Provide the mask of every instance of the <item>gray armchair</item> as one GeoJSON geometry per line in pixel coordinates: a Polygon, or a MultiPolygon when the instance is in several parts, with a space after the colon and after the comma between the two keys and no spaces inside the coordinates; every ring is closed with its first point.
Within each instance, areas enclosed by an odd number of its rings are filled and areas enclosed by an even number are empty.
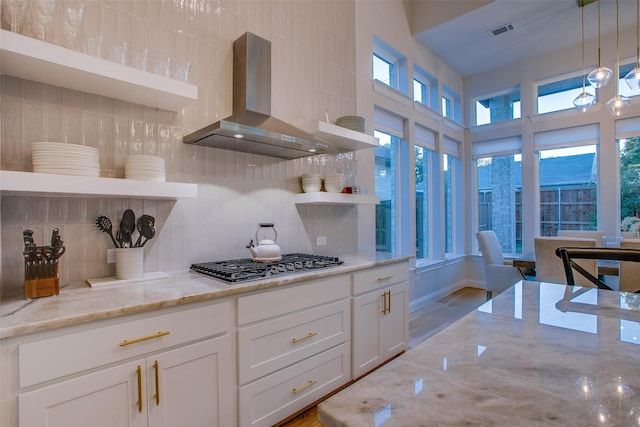
{"type": "Polygon", "coordinates": [[[494,292],[499,293],[503,291],[519,281],[524,279],[524,277],[518,268],[514,266],[504,259],[498,239],[494,231],[480,231],[476,235],[483,258],[485,266],[485,286],[487,294],[487,300],[491,299],[494,292]]]}

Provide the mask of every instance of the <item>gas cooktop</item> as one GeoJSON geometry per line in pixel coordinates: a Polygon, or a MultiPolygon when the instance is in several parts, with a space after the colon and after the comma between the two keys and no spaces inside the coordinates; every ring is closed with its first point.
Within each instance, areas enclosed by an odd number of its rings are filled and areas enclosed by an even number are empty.
{"type": "Polygon", "coordinates": [[[269,262],[256,262],[249,258],[231,260],[215,262],[208,262],[192,264],[189,269],[199,273],[229,282],[235,283],[266,278],[276,276],[305,272],[318,269],[333,267],[344,263],[336,257],[331,257],[325,256],[296,253],[282,255],[281,261],[269,262]]]}

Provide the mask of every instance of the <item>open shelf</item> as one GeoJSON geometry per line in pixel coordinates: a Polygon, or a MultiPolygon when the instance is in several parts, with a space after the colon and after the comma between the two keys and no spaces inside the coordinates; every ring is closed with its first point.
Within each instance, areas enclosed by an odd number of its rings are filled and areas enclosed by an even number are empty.
{"type": "Polygon", "coordinates": [[[366,134],[325,122],[320,121],[318,124],[318,131],[314,133],[317,137],[333,144],[341,151],[353,151],[357,150],[377,147],[379,144],[377,138],[366,134]]]}
{"type": "Polygon", "coordinates": [[[52,85],[94,94],[171,111],[177,111],[197,101],[198,88],[194,85],[161,76],[131,67],[88,55],[5,30],[0,30],[0,73],[52,85]]]}
{"type": "Polygon", "coordinates": [[[161,200],[174,200],[197,197],[197,184],[169,182],[159,182],[112,178],[92,177],[49,174],[2,170],[0,174],[0,194],[4,195],[41,196],[49,197],[54,196],[69,196],[148,199],[161,200]]]}
{"type": "Polygon", "coordinates": [[[322,192],[311,192],[309,193],[299,193],[294,196],[296,204],[323,204],[334,205],[347,204],[356,205],[361,204],[376,205],[380,203],[379,197],[374,195],[350,194],[322,192]]]}

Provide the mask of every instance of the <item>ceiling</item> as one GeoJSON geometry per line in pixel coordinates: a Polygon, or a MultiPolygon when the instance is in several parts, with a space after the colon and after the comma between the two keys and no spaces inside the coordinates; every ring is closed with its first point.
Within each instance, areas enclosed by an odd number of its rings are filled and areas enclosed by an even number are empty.
{"type": "MultiPolygon", "coordinates": [[[[462,76],[467,77],[481,73],[532,57],[581,43],[581,9],[578,5],[578,0],[496,0],[492,1],[472,0],[404,0],[405,8],[412,33],[415,38],[462,76]],[[488,35],[491,31],[511,23],[514,29],[495,36],[488,35]]],[[[600,0],[601,34],[603,38],[608,34],[615,34],[616,0],[600,0]]],[[[636,28],[636,0],[619,0],[620,29],[636,28]]],[[[584,6],[585,40],[597,39],[598,6],[596,2],[584,6]]]]}

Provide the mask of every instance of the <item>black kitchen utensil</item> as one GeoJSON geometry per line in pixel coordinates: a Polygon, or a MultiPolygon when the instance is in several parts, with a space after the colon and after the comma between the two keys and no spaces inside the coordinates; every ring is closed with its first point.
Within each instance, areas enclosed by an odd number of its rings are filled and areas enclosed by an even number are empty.
{"type": "MultiPolygon", "coordinates": [[[[113,230],[112,232],[113,226],[111,220],[105,216],[101,215],[96,218],[96,224],[99,229],[104,232],[108,234],[114,244],[115,248],[119,248],[123,246],[117,242],[113,235],[113,230]]],[[[52,241],[52,245],[55,246],[53,243],[52,241]]]]}
{"type": "Polygon", "coordinates": [[[141,234],[145,239],[140,246],[142,247],[146,244],[148,240],[152,239],[155,235],[155,229],[154,227],[150,225],[145,223],[146,224],[142,224],[141,229],[141,234]]]}
{"type": "Polygon", "coordinates": [[[135,214],[131,209],[126,209],[123,214],[123,216],[120,225],[120,230],[122,231],[123,241],[123,247],[131,247],[133,242],[132,241],[132,237],[133,233],[136,229],[136,225],[135,214]]]}
{"type": "MultiPolygon", "coordinates": [[[[133,247],[138,247],[142,246],[141,243],[142,237],[146,237],[148,239],[143,233],[143,227],[149,227],[153,228],[155,222],[155,218],[149,215],[144,214],[139,217],[136,225],[139,235],[133,247]]],[[[148,229],[144,231],[148,236],[151,232],[148,229]]],[[[155,230],[154,233],[155,235],[155,230]]]]}

